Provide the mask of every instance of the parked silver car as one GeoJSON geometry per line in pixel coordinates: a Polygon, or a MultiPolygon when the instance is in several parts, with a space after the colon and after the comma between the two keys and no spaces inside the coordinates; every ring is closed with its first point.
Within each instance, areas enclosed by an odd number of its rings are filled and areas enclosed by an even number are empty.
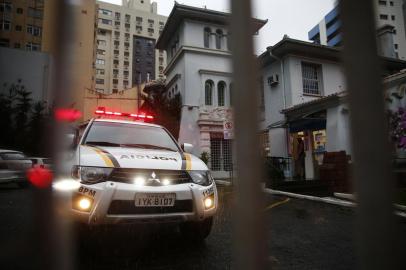
{"type": "Polygon", "coordinates": [[[31,160],[26,157],[24,153],[17,151],[0,149],[0,183],[15,183],[21,187],[25,187],[28,185],[28,181],[26,175],[27,170],[31,168],[33,163],[31,160]]]}

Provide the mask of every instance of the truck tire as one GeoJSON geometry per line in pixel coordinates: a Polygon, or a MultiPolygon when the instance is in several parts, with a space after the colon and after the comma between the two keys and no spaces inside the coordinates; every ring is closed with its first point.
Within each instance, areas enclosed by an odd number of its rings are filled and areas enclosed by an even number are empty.
{"type": "Polygon", "coordinates": [[[213,222],[213,217],[211,217],[199,222],[187,222],[182,224],[181,223],[179,228],[181,233],[181,234],[188,238],[185,239],[191,239],[197,241],[203,241],[210,233],[212,228],[213,222]]]}

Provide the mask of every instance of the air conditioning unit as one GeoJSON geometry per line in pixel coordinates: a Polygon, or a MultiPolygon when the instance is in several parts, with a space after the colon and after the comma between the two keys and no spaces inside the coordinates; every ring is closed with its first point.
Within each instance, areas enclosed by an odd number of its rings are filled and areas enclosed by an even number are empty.
{"type": "Polygon", "coordinates": [[[268,78],[268,85],[272,87],[276,86],[277,84],[278,86],[279,80],[279,76],[276,74],[274,74],[269,77],[268,78]]]}

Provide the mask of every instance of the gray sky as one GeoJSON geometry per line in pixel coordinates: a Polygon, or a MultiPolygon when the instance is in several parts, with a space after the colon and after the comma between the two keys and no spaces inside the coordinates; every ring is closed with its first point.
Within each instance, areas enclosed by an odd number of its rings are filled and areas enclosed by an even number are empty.
{"type": "MultiPolygon", "coordinates": [[[[335,0],[253,0],[253,16],[262,19],[268,19],[268,23],[260,30],[259,35],[254,38],[256,45],[256,53],[260,54],[269,46],[273,45],[282,39],[283,35],[286,34],[290,37],[303,40],[308,40],[307,35],[308,31],[322,19],[325,14],[333,8],[335,0]]],[[[178,0],[179,3],[199,7],[205,6],[209,9],[221,11],[229,11],[229,0],[178,0]]],[[[164,15],[168,16],[174,4],[174,0],[155,0],[158,4],[158,13],[164,15]]],[[[121,4],[121,0],[102,0],[110,3],[121,4]]]]}

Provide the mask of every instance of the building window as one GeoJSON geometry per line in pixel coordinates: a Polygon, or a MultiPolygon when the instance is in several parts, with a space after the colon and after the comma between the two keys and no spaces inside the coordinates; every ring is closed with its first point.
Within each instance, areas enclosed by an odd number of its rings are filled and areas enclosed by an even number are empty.
{"type": "Polygon", "coordinates": [[[33,8],[30,7],[28,10],[28,16],[36,18],[42,18],[43,16],[43,11],[39,9],[33,8]]]}
{"type": "Polygon", "coordinates": [[[9,31],[11,30],[11,22],[7,20],[3,19],[0,22],[0,30],[4,30],[9,31]]]}
{"type": "Polygon", "coordinates": [[[21,8],[17,8],[16,11],[17,14],[23,14],[23,9],[21,8]]]}
{"type": "Polygon", "coordinates": [[[26,50],[33,51],[40,51],[41,47],[41,45],[37,43],[28,42],[26,45],[26,50]]]}
{"type": "Polygon", "coordinates": [[[398,47],[398,44],[394,44],[394,47],[397,51],[398,47]]]}
{"type": "Polygon", "coordinates": [[[148,28],[148,33],[154,33],[154,29],[152,28],[148,28]]]}
{"type": "Polygon", "coordinates": [[[106,46],[106,41],[104,40],[97,40],[97,44],[101,46],[106,46]]]}
{"type": "Polygon", "coordinates": [[[127,14],[125,16],[125,21],[126,23],[130,23],[131,16],[127,14]]]}
{"type": "Polygon", "coordinates": [[[395,20],[395,15],[391,15],[391,19],[394,20],[395,20]]]}
{"type": "Polygon", "coordinates": [[[18,32],[22,31],[22,26],[20,25],[16,25],[15,27],[15,31],[20,31],[18,32]]]}
{"type": "Polygon", "coordinates": [[[104,65],[105,64],[105,60],[101,59],[96,59],[96,64],[100,65],[104,65]]]}
{"type": "Polygon", "coordinates": [[[121,25],[120,21],[115,21],[114,25],[116,26],[120,26],[121,25]]]}
{"type": "Polygon", "coordinates": [[[225,140],[222,133],[210,133],[210,149],[211,155],[210,164],[211,170],[216,171],[232,171],[232,140],[225,140]]]}
{"type": "Polygon", "coordinates": [[[216,49],[221,49],[222,47],[223,31],[221,29],[217,29],[216,32],[216,49]]]}
{"type": "Polygon", "coordinates": [[[317,95],[321,95],[321,65],[306,63],[302,62],[302,72],[303,88],[303,92],[304,94],[317,95]]]}
{"type": "Polygon", "coordinates": [[[96,74],[99,75],[104,75],[105,74],[105,70],[103,69],[96,69],[96,74]]]}
{"type": "Polygon", "coordinates": [[[0,3],[0,12],[12,12],[12,6],[11,2],[6,2],[4,1],[0,3]]]}
{"type": "Polygon", "coordinates": [[[99,19],[99,23],[108,25],[112,25],[112,20],[104,19],[99,19]]]}
{"type": "Polygon", "coordinates": [[[390,1],[390,6],[394,6],[394,2],[392,1],[390,1]]]}
{"type": "Polygon", "coordinates": [[[107,34],[107,31],[102,29],[98,29],[97,32],[99,35],[104,36],[107,34]]]}
{"type": "Polygon", "coordinates": [[[106,51],[105,50],[97,49],[97,54],[101,55],[105,55],[106,51]]]}
{"type": "Polygon", "coordinates": [[[108,16],[112,16],[112,11],[105,9],[99,9],[99,14],[100,14],[108,16]]]}
{"type": "Polygon", "coordinates": [[[233,106],[234,104],[233,95],[234,97],[233,88],[233,83],[230,83],[229,86],[229,92],[230,102],[230,106],[233,106]]]}
{"type": "Polygon", "coordinates": [[[383,20],[388,20],[388,15],[384,14],[380,14],[380,19],[383,20]]]}
{"type": "Polygon", "coordinates": [[[226,37],[227,39],[227,48],[230,52],[231,50],[231,35],[229,31],[226,37]]]}
{"type": "Polygon", "coordinates": [[[218,84],[217,89],[218,87],[217,93],[218,91],[218,106],[225,106],[225,93],[226,83],[224,81],[220,81],[218,84]]]}
{"type": "Polygon", "coordinates": [[[7,39],[1,38],[0,41],[0,47],[9,47],[9,39],[7,39]]]}
{"type": "Polygon", "coordinates": [[[121,16],[122,15],[118,12],[115,12],[115,18],[116,20],[120,20],[121,16]]]}
{"type": "Polygon", "coordinates": [[[112,92],[114,94],[118,93],[118,89],[113,89],[112,92]]]}
{"type": "Polygon", "coordinates": [[[269,155],[270,151],[270,146],[268,130],[264,130],[266,131],[262,131],[259,135],[259,139],[261,151],[262,156],[265,157],[269,155]]]}
{"type": "Polygon", "coordinates": [[[260,110],[263,111],[265,110],[265,103],[264,86],[264,81],[262,77],[261,77],[259,82],[260,100],[260,110]]]}
{"type": "Polygon", "coordinates": [[[42,29],[40,29],[42,28],[37,26],[31,25],[27,25],[27,33],[28,33],[34,36],[41,36],[42,29]]]}
{"type": "Polygon", "coordinates": [[[210,48],[210,44],[211,30],[210,28],[205,28],[204,31],[204,47],[206,48],[210,48]]]}
{"type": "Polygon", "coordinates": [[[396,35],[397,34],[397,30],[395,29],[393,29],[393,34],[396,35]]]}
{"type": "Polygon", "coordinates": [[[104,79],[96,78],[96,84],[104,84],[104,79]]]}
{"type": "Polygon", "coordinates": [[[386,6],[387,5],[387,1],[378,1],[379,5],[384,6],[386,6]]]}
{"type": "Polygon", "coordinates": [[[142,31],[142,26],[136,25],[136,31],[142,31]]]}
{"type": "Polygon", "coordinates": [[[208,79],[205,83],[205,105],[210,106],[212,105],[213,87],[214,85],[213,81],[209,80],[208,79]]]}

